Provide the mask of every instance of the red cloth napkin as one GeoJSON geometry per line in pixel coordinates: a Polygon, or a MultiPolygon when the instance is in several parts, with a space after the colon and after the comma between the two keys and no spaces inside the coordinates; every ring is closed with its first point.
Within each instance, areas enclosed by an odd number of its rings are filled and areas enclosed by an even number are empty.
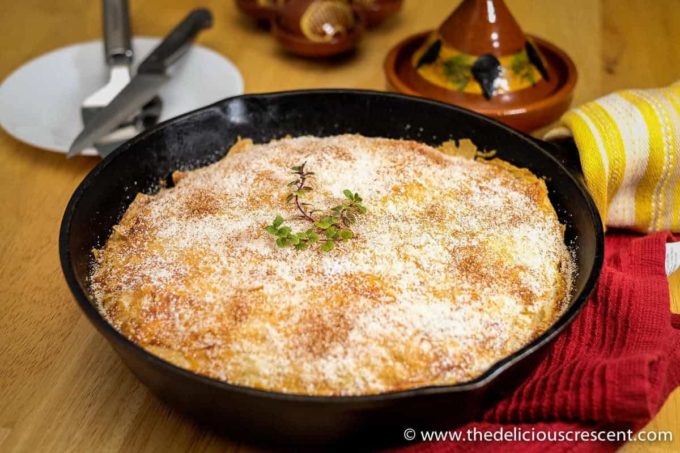
{"type": "MultiPolygon", "coordinates": [[[[456,429],[463,433],[473,428],[481,431],[518,430],[551,432],[642,429],[658,411],[671,391],[680,385],[680,316],[671,314],[668,281],[665,272],[665,243],[673,240],[669,233],[659,233],[643,237],[615,233],[607,235],[605,263],[597,288],[577,318],[552,346],[546,358],[523,384],[511,395],[483,414],[480,420],[456,429]]],[[[454,451],[496,451],[525,453],[544,451],[613,451],[623,442],[537,442],[464,442],[442,441],[417,443],[401,450],[433,452],[454,451]]]]}

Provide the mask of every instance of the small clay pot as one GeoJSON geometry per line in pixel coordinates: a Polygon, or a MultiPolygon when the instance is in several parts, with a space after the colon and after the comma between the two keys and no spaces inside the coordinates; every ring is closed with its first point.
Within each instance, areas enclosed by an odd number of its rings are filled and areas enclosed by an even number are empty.
{"type": "Polygon", "coordinates": [[[389,86],[397,91],[424,96],[462,106],[492,117],[525,131],[533,130],[557,119],[569,106],[576,79],[576,72],[573,62],[563,51],[544,41],[524,34],[502,0],[464,0],[437,30],[407,38],[392,49],[384,65],[389,86]]]}
{"type": "Polygon", "coordinates": [[[358,9],[347,1],[337,0],[288,0],[278,11],[272,22],[272,30],[273,34],[282,46],[292,53],[313,58],[334,56],[348,52],[356,47],[363,30],[363,17],[358,9]]]}
{"type": "Polygon", "coordinates": [[[482,96],[443,89],[438,87],[431,87],[426,91],[420,91],[411,77],[410,67],[412,54],[428,39],[429,32],[425,32],[407,38],[391,49],[385,61],[384,68],[386,74],[388,89],[407,94],[422,96],[461,106],[490,117],[522,131],[529,132],[556,121],[570,107],[577,78],[576,66],[565,52],[552,44],[539,38],[530,36],[532,40],[541,51],[552,69],[556,83],[552,89],[536,99],[528,100],[519,96],[506,96],[489,101],[482,96]]]}
{"type": "Polygon", "coordinates": [[[358,9],[361,10],[367,27],[375,27],[389,17],[395,15],[401,8],[404,0],[352,0],[358,9]]]}

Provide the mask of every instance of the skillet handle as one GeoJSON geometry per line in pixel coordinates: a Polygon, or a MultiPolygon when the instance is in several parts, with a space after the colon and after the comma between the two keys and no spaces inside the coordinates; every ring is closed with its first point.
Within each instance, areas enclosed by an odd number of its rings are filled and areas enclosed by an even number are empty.
{"type": "Polygon", "coordinates": [[[584,178],[578,150],[572,137],[558,137],[547,140],[548,141],[537,139],[532,137],[536,142],[554,157],[575,177],[582,182],[584,182],[584,178]]]}

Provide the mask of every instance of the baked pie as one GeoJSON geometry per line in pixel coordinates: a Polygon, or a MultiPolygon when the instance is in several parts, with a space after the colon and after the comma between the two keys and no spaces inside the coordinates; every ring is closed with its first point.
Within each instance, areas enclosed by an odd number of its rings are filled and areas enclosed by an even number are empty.
{"type": "Polygon", "coordinates": [[[148,351],[182,368],[229,383],[278,392],[312,395],[366,395],[432,385],[454,384],[471,380],[548,329],[565,310],[571,293],[573,259],[564,239],[564,230],[549,200],[544,182],[526,169],[520,169],[498,159],[475,159],[454,155],[415,141],[343,135],[323,138],[308,136],[275,140],[263,145],[241,139],[222,160],[203,168],[173,174],[175,184],[152,195],[138,194],[102,248],[95,250],[90,286],[99,310],[118,331],[148,351]],[[325,207],[342,205],[346,191],[360,195],[365,211],[351,224],[351,239],[337,241],[334,248],[280,246],[267,227],[278,214],[291,231],[312,231],[321,227],[302,216],[291,198],[291,169],[304,163],[309,172],[309,191],[303,193],[306,204],[325,207]]]}

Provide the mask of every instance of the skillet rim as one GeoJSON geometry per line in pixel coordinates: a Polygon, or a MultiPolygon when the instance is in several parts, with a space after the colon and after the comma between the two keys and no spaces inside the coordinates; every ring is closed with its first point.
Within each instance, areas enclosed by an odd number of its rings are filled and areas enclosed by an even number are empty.
{"type": "Polygon", "coordinates": [[[586,303],[600,276],[604,258],[604,231],[599,213],[592,198],[583,184],[558,160],[545,147],[545,143],[485,116],[458,106],[410,95],[372,90],[332,89],[306,89],[247,94],[230,97],[162,122],[124,143],[95,166],[78,185],[68,202],[61,222],[58,241],[61,268],[68,286],[81,309],[96,328],[115,347],[122,347],[154,366],[222,392],[235,392],[247,396],[283,400],[290,402],[328,404],[371,403],[376,402],[399,401],[421,396],[480,391],[492,384],[506,371],[518,362],[546,346],[573,321],[586,303]],[[72,220],[80,200],[99,175],[112,161],[148,136],[194,115],[243,99],[253,99],[267,100],[308,94],[349,95],[386,97],[423,105],[428,105],[455,110],[462,114],[470,116],[491,127],[499,128],[534,147],[557,166],[576,187],[583,199],[584,205],[591,217],[595,231],[595,253],[593,267],[581,291],[572,301],[568,309],[544,332],[522,348],[496,362],[477,378],[458,384],[431,385],[374,394],[341,396],[286,393],[260,389],[229,383],[186,370],[150,353],[119,332],[101,315],[78,282],[71,261],[69,242],[72,220]]]}

